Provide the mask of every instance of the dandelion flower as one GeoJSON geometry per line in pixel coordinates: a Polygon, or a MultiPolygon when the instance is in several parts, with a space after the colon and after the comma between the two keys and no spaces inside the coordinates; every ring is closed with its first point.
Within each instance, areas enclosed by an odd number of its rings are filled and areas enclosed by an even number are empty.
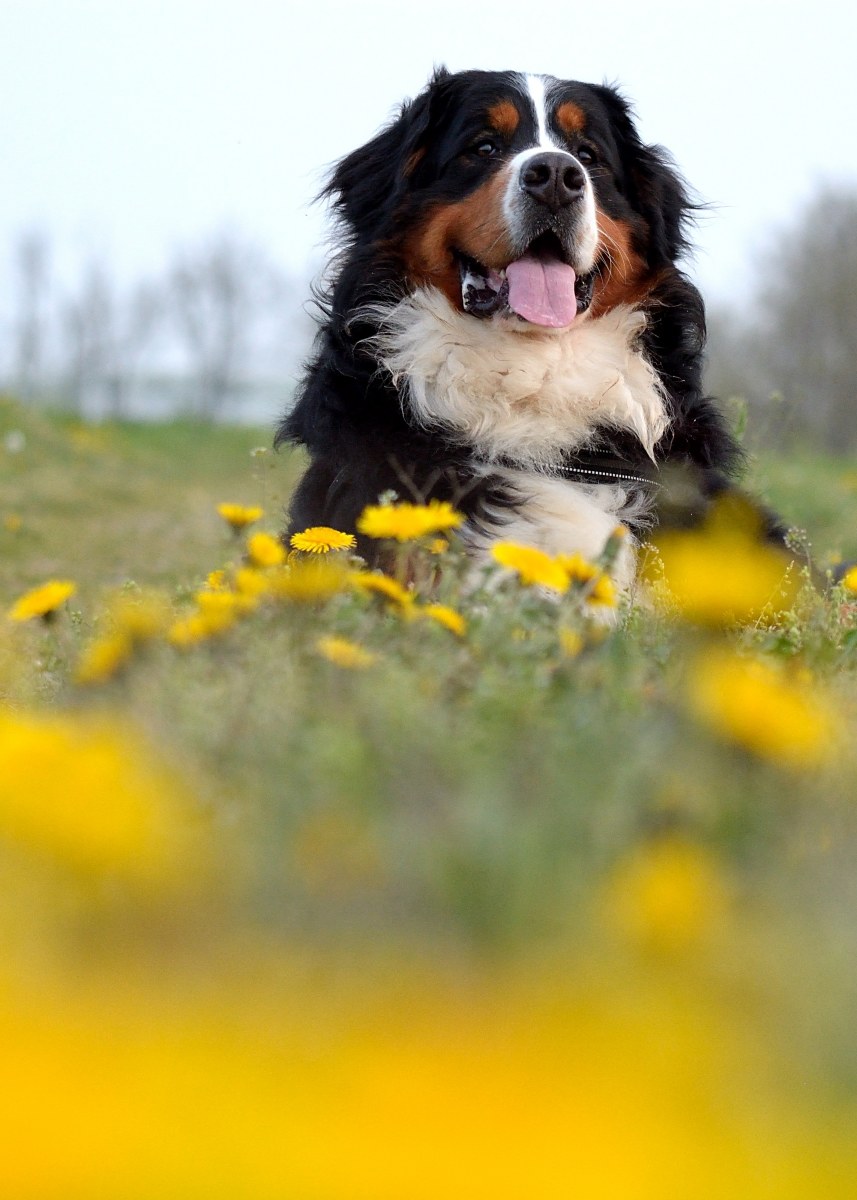
{"type": "Polygon", "coordinates": [[[569,584],[569,576],[562,564],[542,550],[509,542],[501,542],[494,545],[491,552],[494,560],[502,566],[517,573],[520,583],[545,587],[560,593],[567,591],[569,584]]]}
{"type": "Polygon", "coordinates": [[[261,507],[253,506],[244,506],[232,503],[222,503],[217,506],[217,513],[227,522],[234,532],[239,532],[247,526],[257,521],[264,515],[261,507]]]}
{"type": "Polygon", "coordinates": [[[723,881],[713,858],[699,846],[679,836],[671,835],[648,843],[621,864],[608,889],[605,908],[608,919],[624,936],[651,949],[666,951],[680,950],[700,940],[724,912],[726,895],[723,881]]]}
{"type": "Polygon", "coordinates": [[[285,562],[286,552],[281,542],[269,533],[260,532],[251,535],[247,542],[247,557],[252,566],[260,568],[266,568],[276,566],[285,562]]]}
{"type": "Polygon", "coordinates": [[[791,559],[779,549],[763,541],[760,534],[760,517],[750,505],[724,499],[714,506],[704,525],[697,530],[664,533],[655,540],[659,558],[643,572],[653,582],[657,571],[662,569],[668,600],[682,617],[690,622],[716,626],[756,620],[766,611],[786,609],[795,597],[799,583],[790,569],[791,559]]]}
{"type": "Polygon", "coordinates": [[[353,549],[357,543],[354,535],[341,532],[330,527],[319,526],[308,528],[291,536],[290,543],[292,548],[307,553],[325,553],[347,549],[353,549]]]}
{"type": "Polygon", "coordinates": [[[392,539],[401,542],[415,540],[427,535],[440,533],[459,527],[465,518],[446,501],[431,500],[426,506],[405,502],[366,507],[358,519],[357,528],[360,533],[376,539],[392,539]]]}
{"type": "Polygon", "coordinates": [[[213,591],[219,591],[226,590],[228,583],[227,572],[223,569],[216,569],[208,574],[206,578],[206,587],[213,591]]]}
{"type": "Polygon", "coordinates": [[[575,630],[564,627],[559,630],[559,641],[561,650],[564,657],[571,658],[576,658],[581,652],[585,644],[583,636],[575,630]]]}
{"type": "Polygon", "coordinates": [[[138,746],[113,726],[92,726],[59,717],[12,716],[0,713],[0,834],[20,847],[85,874],[118,873],[130,877],[156,879],[167,873],[185,871],[177,821],[181,804],[175,783],[143,757],[138,746]]]}
{"type": "Polygon", "coordinates": [[[414,602],[414,594],[406,589],[397,581],[387,576],[377,572],[357,572],[352,574],[351,579],[354,586],[360,590],[374,594],[400,607],[405,608],[414,602]]]}
{"type": "Polygon", "coordinates": [[[348,669],[361,669],[371,666],[376,660],[376,656],[357,644],[345,638],[336,636],[326,636],[318,639],[316,645],[317,652],[331,662],[340,667],[348,669]]]}
{"type": "Polygon", "coordinates": [[[69,581],[49,581],[44,584],[28,592],[19,598],[7,614],[10,620],[21,622],[37,617],[48,619],[76,592],[76,585],[69,581]]]}
{"type": "Polygon", "coordinates": [[[235,573],[234,585],[237,595],[258,598],[269,591],[269,580],[265,572],[253,567],[241,567],[235,573]]]}
{"type": "Polygon", "coordinates": [[[426,617],[440,625],[459,637],[465,636],[467,625],[465,618],[451,607],[441,604],[430,604],[420,609],[420,615],[426,617]]]}
{"type": "Polygon", "coordinates": [[[571,584],[586,589],[586,599],[588,603],[615,606],[616,594],[613,582],[601,569],[578,554],[571,555],[558,555],[556,560],[567,573],[571,584]]]}
{"type": "Polygon", "coordinates": [[[698,719],[721,735],[759,757],[788,767],[807,768],[825,762],[833,753],[838,725],[833,711],[824,698],[805,682],[788,678],[784,672],[758,659],[747,659],[727,650],[715,650],[697,660],[691,679],[689,690],[691,706],[698,719]]]}
{"type": "Polygon", "coordinates": [[[857,593],[857,566],[853,566],[843,575],[842,582],[849,591],[857,593]]]}
{"type": "Polygon", "coordinates": [[[170,616],[170,608],[166,597],[157,591],[144,591],[137,594],[121,594],[113,598],[108,607],[108,618],[116,632],[127,638],[135,644],[151,640],[161,634],[168,625],[170,616]]]}
{"type": "Polygon", "coordinates": [[[305,560],[293,562],[287,567],[275,568],[267,574],[268,591],[272,597],[297,603],[323,603],[349,586],[350,573],[339,563],[325,559],[305,560]]]}
{"type": "Polygon", "coordinates": [[[77,683],[83,685],[93,685],[103,683],[113,678],[126,666],[133,656],[134,646],[133,640],[124,633],[115,632],[96,639],[85,648],[76,667],[74,678],[77,683]]]}

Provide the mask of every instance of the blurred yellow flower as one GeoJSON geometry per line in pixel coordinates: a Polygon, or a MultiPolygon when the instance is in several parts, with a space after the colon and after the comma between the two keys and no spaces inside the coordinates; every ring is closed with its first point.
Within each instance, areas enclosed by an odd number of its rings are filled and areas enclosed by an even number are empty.
{"type": "Polygon", "coordinates": [[[206,585],[210,590],[215,591],[225,590],[228,586],[228,578],[227,573],[223,568],[212,571],[206,576],[206,585]]]}
{"type": "Polygon", "coordinates": [[[115,630],[126,636],[135,643],[148,641],[160,635],[168,625],[171,613],[168,599],[162,594],[155,591],[143,591],[135,594],[120,593],[112,598],[107,607],[107,618],[115,630]]]}
{"type": "Polygon", "coordinates": [[[701,847],[680,836],[671,835],[655,839],[643,846],[620,865],[608,887],[605,899],[605,914],[612,925],[625,936],[642,946],[657,950],[676,951],[699,940],[723,914],[725,907],[725,886],[715,862],[701,847]]]}
{"type": "Polygon", "coordinates": [[[95,639],[85,647],[78,662],[74,675],[75,682],[82,685],[91,685],[103,683],[115,677],[119,672],[132,658],[134,649],[134,641],[122,632],[114,632],[95,639]]]}
{"type": "Polygon", "coordinates": [[[63,717],[12,716],[0,712],[0,837],[83,872],[117,872],[130,877],[158,877],[179,867],[176,822],[182,801],[175,782],[145,759],[136,743],[113,726],[82,724],[63,717]]]}
{"type": "Polygon", "coordinates": [[[842,582],[846,588],[850,591],[857,593],[857,566],[853,566],[845,573],[842,579],[842,582]]]}
{"type": "Polygon", "coordinates": [[[340,667],[351,669],[361,669],[371,666],[376,660],[376,656],[356,643],[345,638],[331,635],[319,638],[316,643],[317,652],[331,662],[340,667]]]}
{"type": "Polygon", "coordinates": [[[446,553],[449,549],[449,541],[443,537],[437,537],[428,542],[428,549],[431,554],[436,555],[441,555],[446,553]]]}
{"type": "Polygon", "coordinates": [[[454,609],[442,604],[429,604],[419,609],[419,614],[439,624],[457,636],[462,637],[466,633],[467,623],[464,617],[454,609]]]}
{"type": "Polygon", "coordinates": [[[244,506],[232,503],[222,503],[217,506],[217,512],[230,526],[236,532],[257,521],[264,515],[262,508],[255,506],[244,506]]]}
{"type": "Polygon", "coordinates": [[[439,533],[459,527],[465,518],[446,501],[431,500],[426,506],[403,502],[367,507],[358,519],[357,530],[368,537],[393,539],[402,542],[414,540],[433,533],[439,533]]]}
{"type": "Polygon", "coordinates": [[[567,591],[570,582],[568,573],[560,562],[545,552],[536,548],[509,542],[498,542],[492,548],[491,554],[494,560],[502,566],[517,573],[520,582],[526,585],[542,586],[561,593],[567,591]]]}
{"type": "Polygon", "coordinates": [[[353,572],[350,577],[354,586],[359,590],[376,595],[389,601],[393,604],[405,608],[413,604],[415,597],[414,593],[406,589],[397,581],[379,572],[353,572]]]}
{"type": "Polygon", "coordinates": [[[748,659],[725,649],[713,649],[698,658],[691,670],[689,692],[692,708],[698,718],[721,735],[760,757],[789,767],[802,768],[818,765],[829,759],[834,752],[838,725],[832,706],[806,682],[787,678],[784,671],[757,659],[748,659]]]}
{"type": "Polygon", "coordinates": [[[286,552],[281,542],[271,534],[260,532],[250,535],[247,542],[247,557],[252,566],[260,568],[266,568],[276,566],[285,562],[286,552]]]}
{"type": "Polygon", "coordinates": [[[235,571],[234,584],[235,590],[239,595],[247,597],[260,597],[269,591],[269,578],[266,572],[253,567],[242,567],[235,571]]]}
{"type": "Polygon", "coordinates": [[[21,529],[23,522],[21,516],[17,514],[11,513],[4,516],[2,523],[4,529],[10,533],[16,533],[21,529]]]}
{"type": "Polygon", "coordinates": [[[559,639],[560,647],[564,656],[570,658],[576,658],[581,652],[585,644],[583,636],[575,630],[564,627],[559,630],[559,639]]]}
{"type": "Polygon", "coordinates": [[[291,547],[297,550],[308,553],[324,553],[346,549],[352,549],[357,545],[354,535],[341,532],[332,528],[320,526],[321,527],[311,527],[293,535],[290,540],[291,547]]]}
{"type": "Polygon", "coordinates": [[[49,581],[44,584],[26,593],[19,598],[7,614],[10,620],[21,622],[37,617],[50,618],[76,591],[76,585],[69,581],[49,581]]]}
{"type": "Polygon", "coordinates": [[[653,562],[644,568],[644,578],[660,584],[657,570],[662,569],[662,582],[666,587],[668,600],[685,620],[707,625],[721,625],[755,620],[767,611],[778,612],[788,608],[796,596],[798,583],[791,559],[785,552],[762,539],[759,516],[749,504],[731,497],[716,502],[704,524],[698,530],[661,533],[655,540],[660,562],[653,562]]]}
{"type": "Polygon", "coordinates": [[[349,587],[350,572],[334,559],[307,559],[293,561],[286,567],[275,568],[267,574],[268,591],[273,597],[298,603],[324,602],[349,587]]]}
{"type": "MultiPolygon", "coordinates": [[[[586,589],[586,599],[588,603],[615,607],[616,599],[615,588],[612,581],[601,569],[578,554],[562,554],[556,556],[556,560],[567,573],[571,584],[586,589]]],[[[612,536],[618,537],[620,532],[624,535],[624,527],[619,526],[612,536]]]]}

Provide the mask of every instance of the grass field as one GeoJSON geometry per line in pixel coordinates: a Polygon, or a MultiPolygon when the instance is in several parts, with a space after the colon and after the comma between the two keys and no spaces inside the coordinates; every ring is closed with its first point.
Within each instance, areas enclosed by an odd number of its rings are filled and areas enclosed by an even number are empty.
{"type": "MultiPolygon", "coordinates": [[[[726,619],[747,548],[712,536],[694,545],[696,601],[623,611],[614,630],[598,621],[584,584],[553,600],[498,568],[482,592],[465,591],[455,548],[421,561],[445,564],[434,592],[388,600],[342,579],[303,574],[304,600],[277,564],[238,576],[247,545],[215,512],[222,500],[264,508],[256,528],[276,531],[301,460],[271,453],[269,431],[182,425],[89,427],[0,402],[0,608],[51,578],[78,586],[52,620],[5,621],[0,633],[0,917],[0,1021],[9,1045],[10,1102],[0,1134],[0,1191],[23,1200],[146,1200],[153,1196],[355,1200],[598,1198],[608,1200],[847,1197],[857,1194],[857,881],[856,618],[849,592],[801,590],[737,628],[726,619]],[[88,646],[109,645],[131,612],[152,625],[99,681],[75,681],[88,646]],[[176,641],[163,633],[201,610],[198,593],[249,596],[222,627],[176,641]],[[467,623],[454,630],[426,608],[435,600],[467,623]],[[223,567],[228,587],[218,594],[205,577],[223,567]]],[[[857,474],[852,466],[807,453],[752,462],[747,483],[804,531],[820,564],[857,556],[857,474]]],[[[335,554],[312,559],[335,573],[335,554]]]]}

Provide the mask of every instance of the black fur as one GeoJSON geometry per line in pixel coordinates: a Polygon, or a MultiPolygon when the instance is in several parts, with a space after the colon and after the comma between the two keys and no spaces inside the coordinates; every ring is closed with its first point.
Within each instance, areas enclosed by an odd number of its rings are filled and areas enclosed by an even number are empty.
{"type": "MultiPolygon", "coordinates": [[[[390,126],[335,167],[325,192],[341,223],[341,247],[327,291],[322,295],[320,331],[295,404],[278,429],[276,443],[297,442],[308,449],[312,460],[297,489],[290,510],[289,533],[318,523],[353,531],[360,511],[388,489],[412,499],[449,498],[473,521],[486,520],[485,509],[515,503],[494,480],[473,471],[473,454],[461,444],[415,427],[391,378],[378,364],[366,342],[377,331],[357,314],[369,304],[401,296],[408,288],[404,246],[408,232],[431,205],[458,200],[479,184],[478,167],[454,152],[471,130],[479,131],[486,107],[510,88],[511,73],[468,72],[452,75],[441,69],[418,99],[405,104],[390,126]]],[[[688,248],[687,233],[696,206],[664,150],[641,144],[627,102],[611,87],[562,82],[562,95],[582,107],[602,149],[602,167],[591,173],[602,209],[633,228],[634,247],[654,281],[645,303],[648,319],[643,348],[664,384],[673,421],[655,451],[659,466],[681,471],[693,484],[692,516],[702,513],[710,497],[726,487],[740,463],[740,452],[714,402],[705,395],[702,384],[705,319],[702,297],[676,264],[688,248]]],[[[603,431],[603,446],[628,466],[643,469],[649,460],[633,437],[603,431]]],[[[363,542],[361,551],[371,558],[374,547],[363,542]]]]}

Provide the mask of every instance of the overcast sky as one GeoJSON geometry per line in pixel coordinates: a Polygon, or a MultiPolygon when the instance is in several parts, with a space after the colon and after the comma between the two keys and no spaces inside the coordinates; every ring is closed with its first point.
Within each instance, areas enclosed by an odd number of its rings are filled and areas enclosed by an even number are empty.
{"type": "Polygon", "coordinates": [[[229,222],[261,240],[287,266],[299,271],[319,253],[324,213],[308,208],[326,165],[368,138],[404,96],[418,93],[436,62],[453,68],[521,69],[586,80],[617,82],[636,105],[644,138],[667,145],[699,195],[716,206],[699,229],[696,275],[711,296],[741,303],[756,251],[772,227],[785,221],[820,181],[857,180],[855,10],[843,3],[647,3],[612,0],[610,4],[506,2],[339,3],[232,0],[0,0],[0,162],[0,262],[17,230],[38,224],[51,232],[65,275],[90,247],[110,254],[124,279],[157,270],[170,246],[229,222]]]}

